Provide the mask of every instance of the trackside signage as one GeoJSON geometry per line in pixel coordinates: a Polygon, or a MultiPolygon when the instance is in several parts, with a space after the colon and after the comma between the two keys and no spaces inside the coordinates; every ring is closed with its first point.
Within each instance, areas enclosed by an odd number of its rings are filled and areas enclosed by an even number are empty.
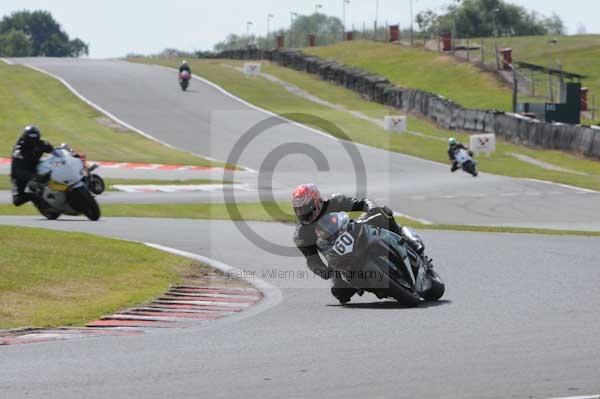
{"type": "Polygon", "coordinates": [[[256,76],[260,75],[261,71],[261,64],[259,63],[245,63],[244,66],[244,74],[247,76],[256,76]]]}
{"type": "Polygon", "coordinates": [[[407,120],[406,116],[385,116],[384,121],[385,130],[389,132],[405,132],[407,129],[407,120]]]}
{"type": "Polygon", "coordinates": [[[495,152],[496,146],[496,139],[494,134],[481,134],[479,135],[471,135],[469,149],[475,153],[479,154],[480,153],[490,154],[495,152]]]}

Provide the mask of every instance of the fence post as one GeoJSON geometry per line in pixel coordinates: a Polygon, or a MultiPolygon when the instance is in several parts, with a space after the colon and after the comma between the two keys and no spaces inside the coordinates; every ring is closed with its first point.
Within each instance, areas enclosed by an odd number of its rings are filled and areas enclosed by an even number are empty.
{"type": "Polygon", "coordinates": [[[457,40],[455,35],[453,34],[451,37],[451,52],[454,56],[455,52],[455,49],[456,45],[455,41],[457,40]]]}
{"type": "Polygon", "coordinates": [[[518,76],[516,68],[512,67],[513,81],[513,97],[512,99],[513,113],[517,113],[518,93],[518,76]]]}
{"type": "Polygon", "coordinates": [[[467,38],[466,43],[466,55],[467,61],[470,61],[470,42],[469,38],[467,38]]]}
{"type": "Polygon", "coordinates": [[[496,69],[499,70],[500,70],[500,61],[498,51],[497,41],[496,43],[495,41],[494,46],[496,61],[496,69]]]}
{"type": "Polygon", "coordinates": [[[485,64],[485,49],[484,40],[482,37],[481,42],[481,63],[484,64],[485,64]]]}
{"type": "Polygon", "coordinates": [[[549,72],[548,75],[548,86],[550,102],[553,103],[554,101],[554,92],[552,78],[552,76],[549,72]]]}

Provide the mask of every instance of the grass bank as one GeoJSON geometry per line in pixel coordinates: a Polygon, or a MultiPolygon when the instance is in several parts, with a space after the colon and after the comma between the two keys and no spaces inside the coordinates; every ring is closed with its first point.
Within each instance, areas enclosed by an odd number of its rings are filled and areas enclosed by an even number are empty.
{"type": "Polygon", "coordinates": [[[221,166],[221,164],[195,156],[186,152],[171,149],[143,137],[116,124],[97,111],[81,101],[58,81],[43,74],[25,67],[16,65],[10,66],[0,61],[0,128],[0,154],[8,155],[25,125],[35,124],[40,127],[46,139],[56,145],[66,142],[92,159],[111,161],[160,163],[205,166],[221,166]]]}
{"type": "MultiPolygon", "coordinates": [[[[589,88],[591,93],[596,93],[600,102],[600,70],[598,66],[600,62],[600,35],[574,35],[572,36],[534,36],[528,37],[498,38],[498,44],[499,48],[509,47],[513,49],[513,58],[518,61],[523,61],[554,68],[562,67],[563,70],[580,74],[587,76],[583,84],[589,88]]],[[[493,59],[493,52],[486,58],[493,59]]],[[[492,46],[487,46],[486,50],[492,50],[492,46]]]]}
{"type": "Polygon", "coordinates": [[[302,49],[308,54],[312,54],[327,59],[332,59],[347,65],[358,67],[386,77],[393,83],[399,86],[423,90],[440,94],[468,108],[509,110],[511,106],[511,91],[492,74],[485,72],[470,64],[458,61],[449,56],[416,48],[385,43],[366,41],[343,42],[328,46],[302,49]]]}
{"type": "MultiPolygon", "coordinates": [[[[108,217],[138,217],[161,218],[180,218],[206,220],[238,220],[270,222],[295,223],[296,219],[289,203],[239,203],[236,209],[221,203],[195,204],[107,204],[102,206],[103,216],[108,217]]],[[[396,217],[398,223],[420,230],[465,231],[469,232],[526,234],[600,237],[600,232],[590,231],[580,231],[518,227],[503,227],[468,225],[430,224],[424,224],[405,217],[396,217]]],[[[28,205],[18,208],[8,205],[0,205],[0,216],[4,215],[15,216],[39,215],[33,207],[28,205]]],[[[357,217],[361,213],[351,213],[351,217],[357,217]]]]}
{"type": "MultiPolygon", "coordinates": [[[[233,184],[227,181],[225,182],[216,180],[206,179],[175,180],[145,179],[128,179],[108,178],[104,178],[107,191],[116,191],[113,186],[118,185],[195,185],[218,184],[233,184]]],[[[12,190],[12,184],[9,176],[4,176],[0,175],[0,190],[12,190]]]]}
{"type": "MultiPolygon", "coordinates": [[[[300,112],[304,114],[292,117],[297,121],[328,131],[328,127],[312,115],[332,122],[354,141],[369,145],[447,164],[446,143],[447,137],[454,136],[467,143],[469,135],[440,129],[429,121],[413,116],[409,116],[409,130],[422,133],[421,136],[406,134],[390,134],[370,121],[358,118],[347,111],[334,109],[317,104],[290,92],[281,85],[262,78],[246,78],[239,71],[225,65],[238,67],[243,63],[230,60],[193,60],[191,64],[194,71],[247,101],[278,114],[300,112]]],[[[532,178],[600,190],[600,162],[587,159],[566,152],[536,149],[519,146],[499,140],[496,153],[489,158],[482,158],[479,167],[482,171],[511,177],[532,178]],[[570,170],[576,173],[569,173],[546,169],[518,159],[510,154],[520,154],[570,170]]],[[[350,111],[359,111],[369,117],[381,119],[386,115],[397,114],[396,110],[374,103],[366,101],[353,92],[321,80],[315,76],[263,62],[263,71],[301,88],[305,91],[322,99],[341,106],[350,111]]],[[[137,62],[152,63],[168,66],[176,66],[179,61],[171,59],[133,59],[137,62]]],[[[335,131],[328,132],[335,135],[335,131]]]]}
{"type": "Polygon", "coordinates": [[[186,275],[197,272],[206,267],[187,259],[163,253],[140,244],[76,233],[69,233],[30,228],[0,226],[0,246],[2,253],[0,261],[0,329],[32,327],[77,326],[125,307],[145,302],[165,292],[171,284],[182,282],[186,275]]]}
{"type": "MultiPolygon", "coordinates": [[[[482,70],[470,64],[438,52],[426,51],[420,48],[367,41],[355,41],[338,43],[328,46],[303,49],[306,53],[337,61],[383,75],[399,86],[424,90],[443,95],[468,108],[511,110],[511,88],[491,73],[482,70]]],[[[574,35],[572,36],[557,36],[503,37],[497,39],[498,48],[513,48],[513,60],[555,68],[559,68],[586,76],[583,84],[600,97],[600,71],[597,66],[600,61],[600,35],[574,35]]],[[[485,39],[485,58],[488,63],[495,64],[494,46],[491,39],[485,39]]],[[[480,42],[480,39],[472,39],[471,44],[480,42]]]]}

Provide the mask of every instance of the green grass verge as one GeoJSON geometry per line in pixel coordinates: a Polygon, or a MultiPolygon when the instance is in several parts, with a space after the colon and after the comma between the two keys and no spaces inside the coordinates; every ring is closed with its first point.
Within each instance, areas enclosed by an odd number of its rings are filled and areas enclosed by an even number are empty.
{"type": "Polygon", "coordinates": [[[145,302],[165,292],[171,284],[181,282],[189,273],[196,273],[204,267],[188,259],[167,254],[140,244],[76,233],[69,233],[30,228],[0,226],[0,246],[2,253],[0,261],[0,329],[33,327],[77,326],[125,307],[145,302]]]}
{"type": "MultiPolygon", "coordinates": [[[[437,52],[428,51],[418,48],[366,41],[341,42],[328,46],[303,49],[306,53],[337,61],[383,75],[399,86],[420,89],[443,95],[468,108],[512,110],[511,99],[511,88],[491,73],[485,72],[474,66],[437,52]]],[[[600,35],[577,35],[575,36],[559,36],[503,37],[497,39],[498,48],[512,48],[514,61],[522,61],[555,68],[561,67],[567,71],[587,76],[583,83],[594,94],[600,95],[600,69],[596,67],[600,61],[600,35]],[[550,43],[554,39],[558,40],[554,43],[550,43]]],[[[485,39],[485,58],[487,64],[495,64],[494,46],[492,39],[485,39]]],[[[537,86],[538,94],[547,94],[547,81],[541,76],[537,86]]],[[[480,44],[480,39],[472,39],[471,43],[480,44]]],[[[521,95],[522,100],[528,99],[526,95],[521,95]]]]}
{"type": "MultiPolygon", "coordinates": [[[[596,93],[600,102],[600,70],[597,66],[600,62],[600,35],[575,35],[554,37],[542,36],[503,38],[498,38],[498,44],[500,48],[509,47],[513,49],[513,58],[518,61],[523,61],[545,66],[556,68],[560,66],[566,71],[582,74],[587,77],[582,83],[589,88],[591,93],[596,93]],[[557,39],[556,43],[551,43],[551,39],[557,39]]],[[[493,56],[493,52],[485,56],[491,60],[493,56]]],[[[486,46],[486,50],[493,50],[493,46],[486,46]]]]}
{"type": "Polygon", "coordinates": [[[0,154],[9,154],[23,127],[29,124],[36,124],[42,129],[44,137],[56,145],[66,141],[74,148],[87,154],[90,159],[107,161],[140,162],[210,166],[223,165],[182,151],[174,150],[148,139],[134,132],[123,129],[89,106],[81,101],[58,81],[38,72],[22,66],[10,66],[0,62],[0,154]]]}
{"type": "MultiPolygon", "coordinates": [[[[107,191],[117,191],[112,187],[115,185],[195,185],[218,184],[233,184],[227,181],[225,182],[216,180],[206,179],[173,180],[145,179],[128,179],[106,178],[104,179],[107,191]]],[[[12,184],[9,176],[0,176],[0,190],[12,190],[12,184]]]]}
{"type": "MultiPolygon", "coordinates": [[[[223,65],[241,66],[241,62],[229,60],[193,60],[192,65],[195,72],[216,83],[245,100],[278,114],[298,112],[304,114],[292,116],[294,120],[328,131],[328,127],[315,117],[319,117],[331,122],[338,127],[354,141],[372,146],[440,162],[447,163],[446,145],[445,141],[450,135],[468,143],[468,135],[449,131],[439,128],[429,121],[409,115],[409,129],[431,137],[423,137],[405,134],[390,134],[371,122],[354,117],[345,111],[335,110],[309,101],[289,92],[282,86],[261,78],[246,78],[238,71],[223,65]]],[[[577,186],[591,189],[600,190],[600,162],[587,159],[566,152],[536,149],[515,145],[499,139],[496,153],[489,158],[485,157],[481,158],[479,167],[481,171],[513,177],[538,179],[577,186]],[[587,175],[582,175],[549,170],[514,158],[511,153],[521,154],[587,175]]],[[[398,111],[363,99],[357,94],[341,87],[330,84],[311,75],[263,62],[263,70],[308,92],[330,102],[344,106],[347,110],[357,110],[372,118],[380,118],[398,111]]],[[[176,66],[179,61],[170,59],[135,59],[136,62],[153,63],[168,66],[176,66]]]]}
{"type": "Polygon", "coordinates": [[[511,91],[492,74],[485,72],[470,64],[458,61],[449,56],[416,48],[385,43],[366,41],[343,42],[328,46],[302,49],[308,54],[312,54],[327,59],[332,59],[347,65],[358,67],[386,77],[393,83],[399,86],[423,90],[440,94],[468,108],[509,110],[511,106],[511,91]]]}
{"type": "MultiPolygon", "coordinates": [[[[282,221],[291,222],[295,220],[290,204],[269,203],[264,206],[259,203],[238,203],[239,215],[229,211],[225,204],[199,203],[201,204],[102,204],[101,207],[103,216],[110,217],[138,217],[171,218],[207,219],[224,220],[282,221]]],[[[8,204],[0,204],[0,215],[16,216],[39,215],[37,211],[30,203],[18,208],[8,204]]]]}
{"type": "MultiPolygon", "coordinates": [[[[220,203],[212,204],[107,204],[102,206],[103,216],[108,217],[138,217],[161,218],[179,218],[209,220],[237,220],[294,223],[296,219],[289,203],[268,203],[264,204],[256,203],[239,203],[236,212],[233,207],[220,203]]],[[[465,225],[437,224],[424,224],[409,218],[397,217],[396,219],[400,224],[423,230],[465,231],[470,232],[499,233],[530,234],[572,236],[585,236],[600,237],[600,232],[590,231],[580,231],[518,227],[504,227],[465,225]]],[[[28,205],[18,208],[8,205],[0,205],[0,215],[13,216],[40,215],[32,206],[28,205]]],[[[351,217],[357,217],[361,213],[351,213],[351,217]]]]}

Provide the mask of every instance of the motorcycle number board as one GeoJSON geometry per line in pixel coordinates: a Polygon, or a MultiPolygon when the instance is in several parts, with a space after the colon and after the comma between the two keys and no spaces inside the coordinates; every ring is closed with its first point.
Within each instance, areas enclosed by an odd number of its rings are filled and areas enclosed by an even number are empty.
{"type": "Polygon", "coordinates": [[[248,76],[256,76],[260,75],[261,71],[261,64],[259,63],[245,63],[244,66],[244,74],[248,76]]]}
{"type": "Polygon", "coordinates": [[[354,238],[350,234],[346,232],[339,237],[335,242],[333,247],[335,252],[339,255],[345,255],[353,252],[354,238]]]}
{"type": "Polygon", "coordinates": [[[471,135],[469,149],[475,153],[481,153],[490,154],[495,152],[496,146],[496,141],[495,134],[481,134],[477,135],[471,135]]]}

